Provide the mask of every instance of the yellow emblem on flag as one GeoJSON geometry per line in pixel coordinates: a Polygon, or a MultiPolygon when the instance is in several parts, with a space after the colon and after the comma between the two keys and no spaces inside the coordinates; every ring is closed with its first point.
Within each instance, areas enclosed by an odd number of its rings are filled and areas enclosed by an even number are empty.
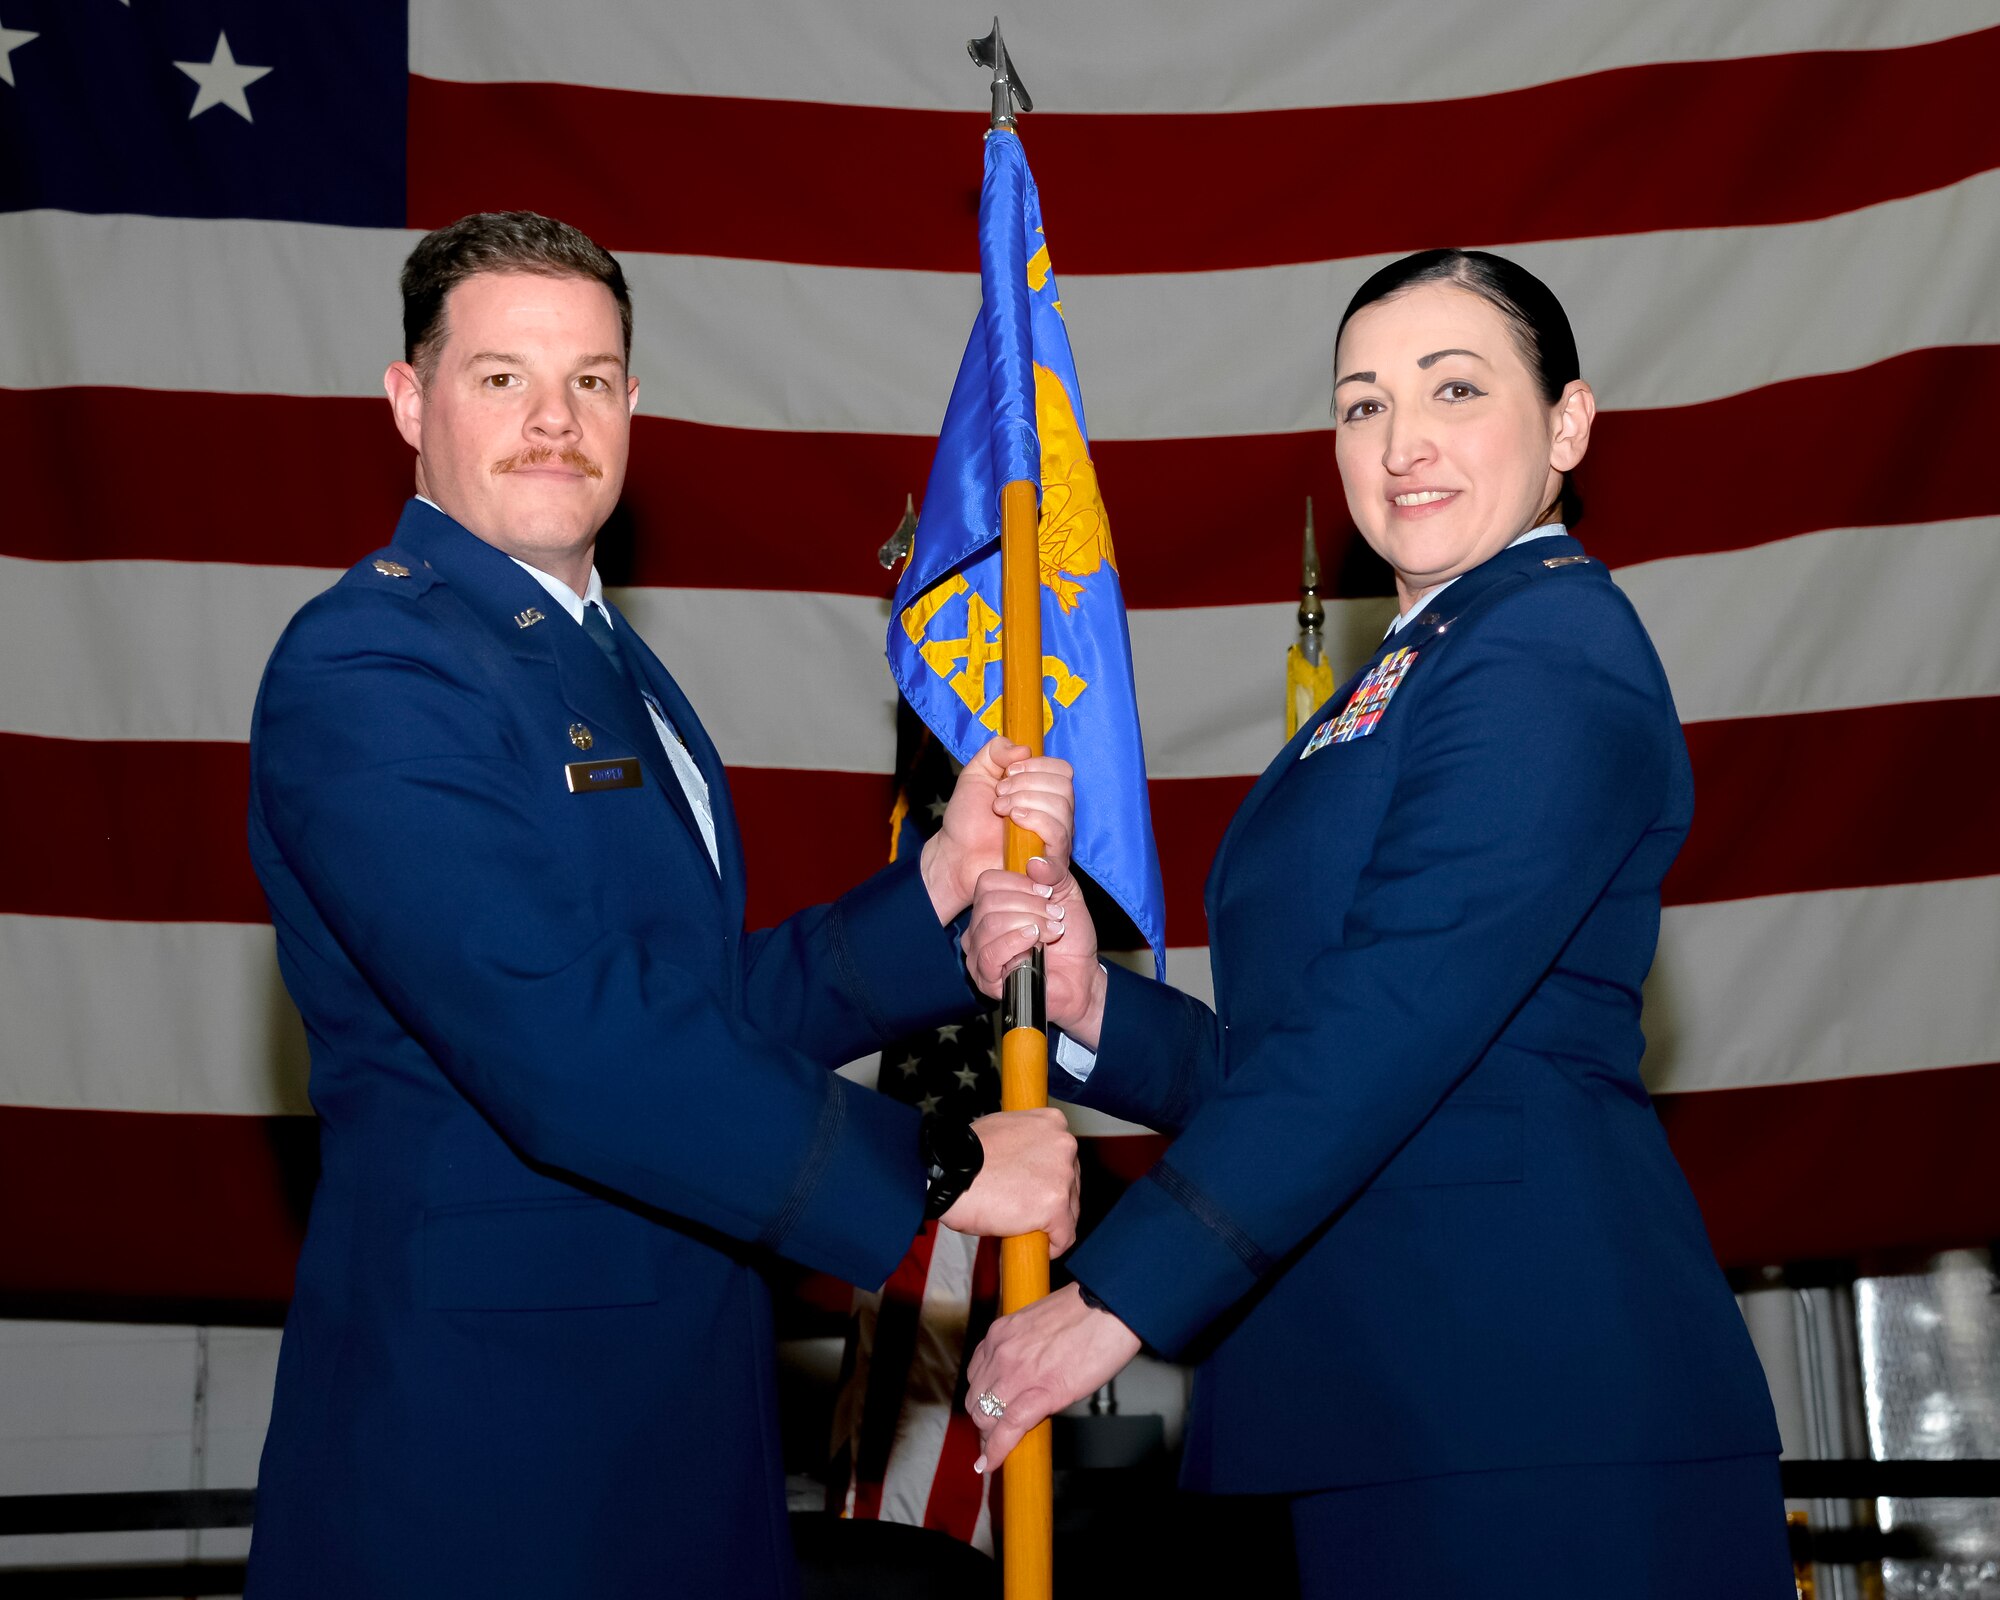
{"type": "Polygon", "coordinates": [[[1109,565],[1115,573],[1117,564],[1095,470],[1068,394],[1059,376],[1038,362],[1034,367],[1037,430],[1041,449],[1042,499],[1038,539],[1041,584],[1053,591],[1064,613],[1074,611],[1083,588],[1080,580],[1109,565]]]}

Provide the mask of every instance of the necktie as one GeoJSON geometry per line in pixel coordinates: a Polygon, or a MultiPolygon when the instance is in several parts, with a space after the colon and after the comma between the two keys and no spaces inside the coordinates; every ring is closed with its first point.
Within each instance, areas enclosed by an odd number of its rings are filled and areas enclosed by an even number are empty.
{"type": "Polygon", "coordinates": [[[585,603],[582,622],[583,630],[611,661],[628,685],[648,708],[656,712],[675,740],[685,748],[685,741],[654,697],[645,690],[625,651],[621,648],[605,613],[596,602],[585,603]]]}
{"type": "Polygon", "coordinates": [[[633,676],[606,616],[597,603],[587,603],[583,609],[582,629],[610,660],[628,684],[633,686],[633,676]]]}

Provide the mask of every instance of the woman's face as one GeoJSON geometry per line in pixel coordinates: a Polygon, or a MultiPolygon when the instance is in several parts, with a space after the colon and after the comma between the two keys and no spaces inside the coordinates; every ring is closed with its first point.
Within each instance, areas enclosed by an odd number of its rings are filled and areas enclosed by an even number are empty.
{"type": "Polygon", "coordinates": [[[1393,568],[1404,608],[1422,593],[1479,565],[1529,529],[1559,495],[1562,474],[1582,460],[1595,404],[1587,385],[1573,381],[1555,406],[1544,402],[1505,318],[1487,300],[1454,284],[1422,285],[1358,311],[1341,334],[1336,356],[1336,454],[1350,513],[1362,536],[1393,568]]]}

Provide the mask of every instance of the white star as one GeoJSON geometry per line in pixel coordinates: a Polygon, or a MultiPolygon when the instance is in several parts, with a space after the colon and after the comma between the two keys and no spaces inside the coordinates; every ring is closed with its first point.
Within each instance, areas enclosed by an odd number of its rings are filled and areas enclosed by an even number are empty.
{"type": "Polygon", "coordinates": [[[962,1087],[969,1089],[976,1086],[979,1078],[977,1070],[970,1067],[962,1067],[955,1071],[954,1075],[962,1087]]]}
{"type": "Polygon", "coordinates": [[[942,797],[930,803],[929,810],[932,817],[938,819],[942,819],[948,808],[948,801],[942,797]]]}
{"type": "Polygon", "coordinates": [[[922,1113],[927,1115],[936,1111],[940,1102],[939,1097],[935,1095],[925,1095],[918,1103],[918,1107],[922,1113]]]}
{"type": "Polygon", "coordinates": [[[941,1041],[956,1042],[963,1025],[956,1024],[940,1025],[935,1031],[941,1041]]]}
{"type": "Polygon", "coordinates": [[[10,59],[12,51],[39,37],[38,32],[0,27],[0,81],[12,86],[17,82],[14,77],[10,59]]]}
{"type": "Polygon", "coordinates": [[[176,61],[175,65],[198,84],[199,88],[189,115],[189,121],[215,106],[227,106],[248,121],[253,120],[245,89],[273,70],[269,67],[243,65],[236,62],[224,32],[219,32],[215,53],[209,63],[176,61]]]}
{"type": "Polygon", "coordinates": [[[907,1057],[897,1064],[897,1071],[905,1078],[913,1076],[918,1072],[919,1063],[915,1057],[907,1057]]]}

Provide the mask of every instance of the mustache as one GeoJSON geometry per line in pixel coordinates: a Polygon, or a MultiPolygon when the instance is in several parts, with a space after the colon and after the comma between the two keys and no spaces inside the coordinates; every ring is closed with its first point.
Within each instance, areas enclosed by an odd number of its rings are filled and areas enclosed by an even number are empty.
{"type": "Polygon", "coordinates": [[[494,476],[541,465],[551,461],[560,461],[590,479],[601,480],[604,475],[603,469],[581,450],[571,447],[559,450],[545,446],[527,448],[511,456],[495,461],[489,470],[494,476]]]}

